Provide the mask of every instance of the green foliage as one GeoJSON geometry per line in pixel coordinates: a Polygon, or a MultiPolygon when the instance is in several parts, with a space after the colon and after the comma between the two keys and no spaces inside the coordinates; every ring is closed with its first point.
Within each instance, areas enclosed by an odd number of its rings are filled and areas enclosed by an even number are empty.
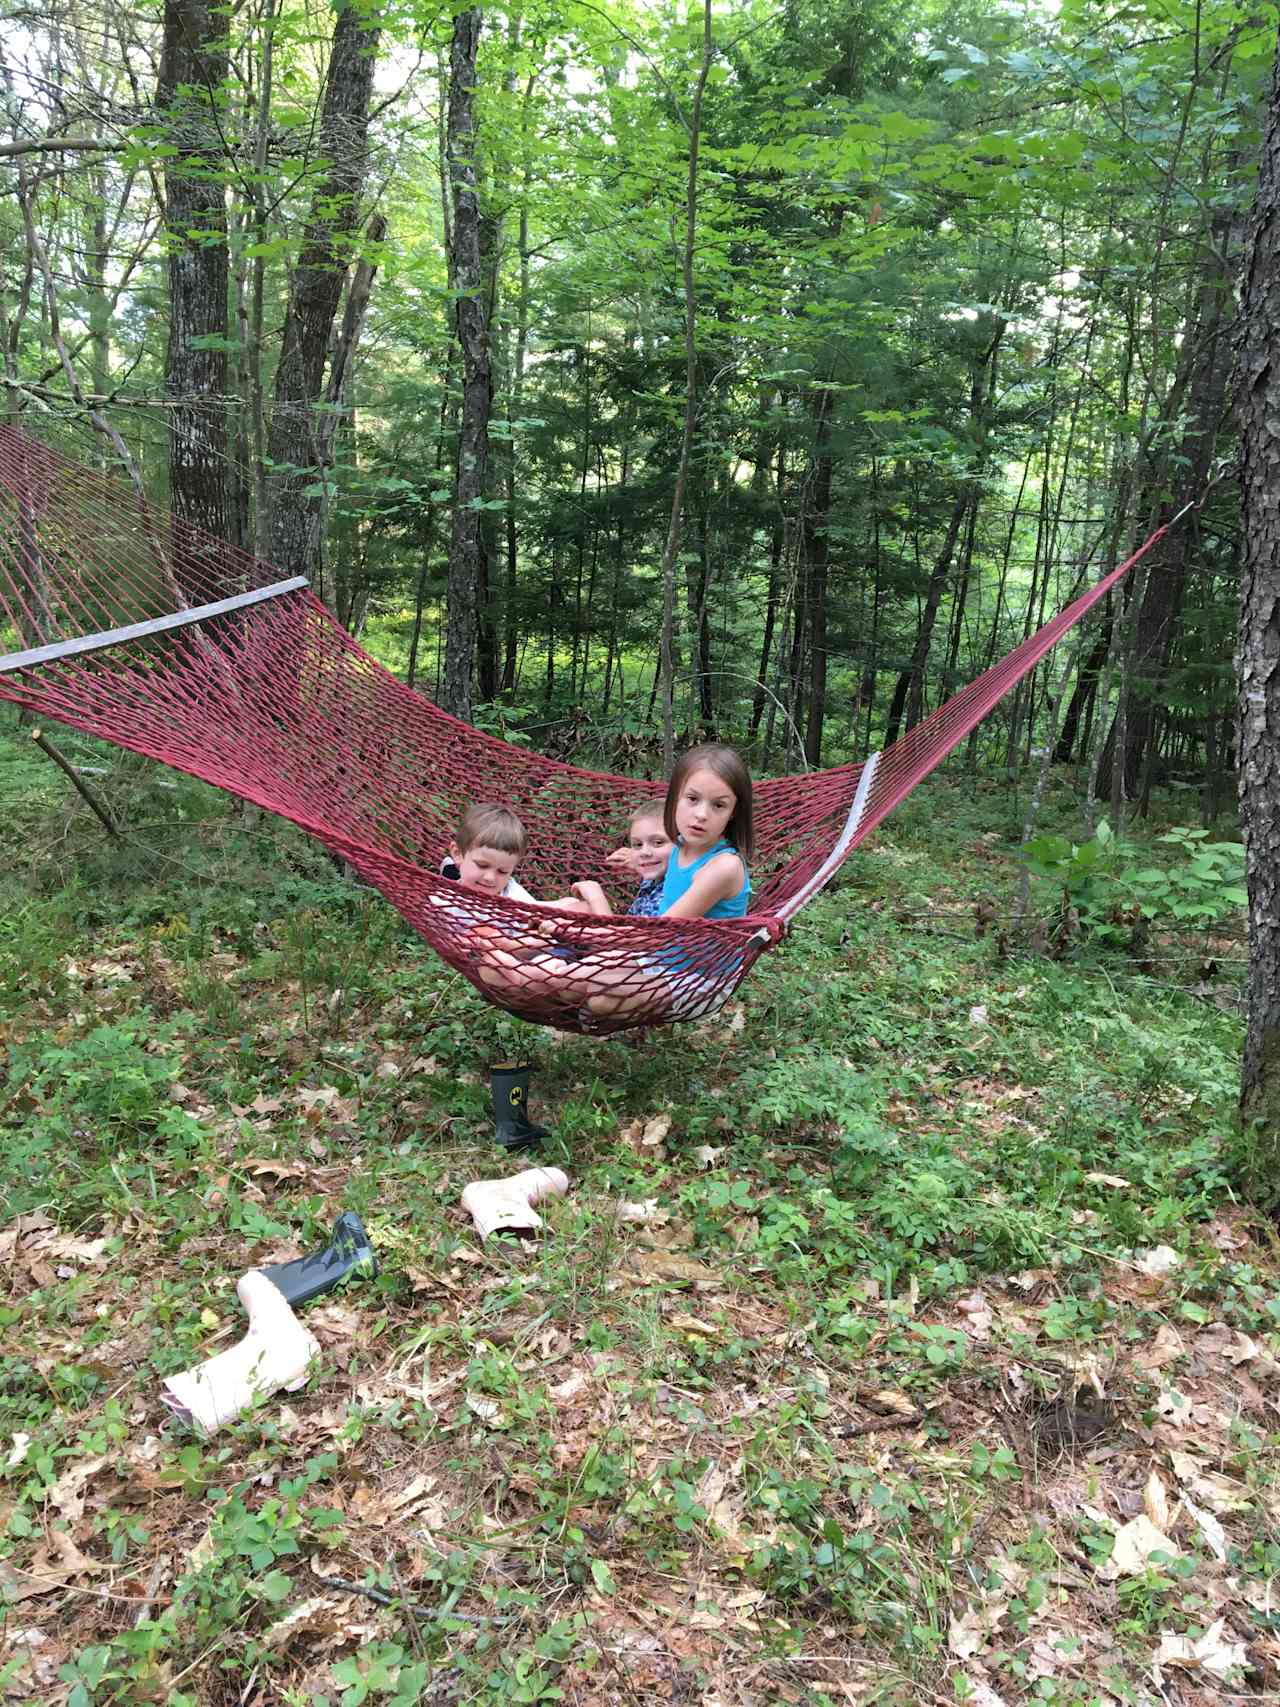
{"type": "Polygon", "coordinates": [[[1077,844],[1052,833],[1041,833],[1026,843],[1020,852],[1031,874],[1060,885],[1072,902],[1088,935],[1103,944],[1129,940],[1136,917],[1161,925],[1211,927],[1233,917],[1248,899],[1243,885],[1244,851],[1241,843],[1213,841],[1203,828],[1175,827],[1155,838],[1155,847],[1173,850],[1172,864],[1151,865],[1149,848],[1115,838],[1105,819],[1089,841],[1077,844]]]}

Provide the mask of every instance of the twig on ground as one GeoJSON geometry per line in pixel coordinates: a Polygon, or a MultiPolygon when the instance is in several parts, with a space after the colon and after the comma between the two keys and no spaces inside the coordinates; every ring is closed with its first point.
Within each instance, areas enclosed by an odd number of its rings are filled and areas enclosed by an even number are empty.
{"type": "Polygon", "coordinates": [[[345,1593],[361,1595],[384,1607],[396,1607],[414,1617],[427,1621],[452,1621],[481,1625],[506,1625],[517,1621],[511,1618],[473,1615],[422,1606],[405,1600],[399,1595],[339,1578],[331,1578],[317,1575],[314,1580],[322,1585],[345,1593]]]}
{"type": "Polygon", "coordinates": [[[924,1420],[924,1413],[915,1411],[907,1414],[896,1413],[886,1416],[873,1418],[845,1426],[836,1431],[837,1437],[843,1439],[859,1436],[878,1431],[912,1425],[924,1420]]]}

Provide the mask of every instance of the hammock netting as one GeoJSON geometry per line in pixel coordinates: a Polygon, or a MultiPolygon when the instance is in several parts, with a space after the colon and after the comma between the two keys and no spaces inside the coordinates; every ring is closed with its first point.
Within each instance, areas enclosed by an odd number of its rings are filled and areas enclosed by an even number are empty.
{"type": "Polygon", "coordinates": [[[523,1019],[596,1034],[704,1016],[721,1005],[799,907],[822,887],[843,860],[1158,539],[1165,529],[1000,661],[872,760],[756,784],[752,912],[746,919],[714,922],[625,916],[631,894],[605,864],[638,804],[662,800],[663,784],[580,769],[490,737],[442,711],[366,654],[302,581],[281,582],[269,566],[148,503],[120,478],[73,461],[11,426],[0,427],[0,622],[0,699],[175,767],[296,823],[378,889],[437,952],[488,997],[523,1019]],[[598,878],[622,914],[603,920],[481,896],[440,875],[439,866],[463,812],[474,801],[500,802],[520,814],[531,839],[519,878],[540,899],[564,895],[575,878],[598,878]]]}

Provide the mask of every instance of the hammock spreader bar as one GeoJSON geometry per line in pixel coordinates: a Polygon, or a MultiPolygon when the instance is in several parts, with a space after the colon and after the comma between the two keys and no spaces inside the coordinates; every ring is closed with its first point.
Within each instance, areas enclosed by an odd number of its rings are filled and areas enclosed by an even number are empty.
{"type": "Polygon", "coordinates": [[[268,565],[143,501],[123,483],[3,424],[0,428],[0,621],[22,638],[57,633],[84,637],[11,653],[0,668],[0,699],[188,773],[292,821],[348,863],[489,1000],[526,1020],[597,1034],[699,1017],[718,1008],[842,862],[1168,530],[1168,524],[1050,620],[887,748],[867,761],[760,782],[754,800],[753,912],[746,919],[715,921],[636,917],[586,918],[479,895],[441,877],[439,865],[465,808],[476,800],[503,801],[521,816],[531,837],[521,880],[541,897],[563,896],[575,878],[598,877],[624,910],[631,898],[606,862],[635,809],[661,800],[662,782],[587,771],[498,740],[443,712],[364,652],[300,578],[279,581],[268,565]],[[198,647],[164,640],[189,624],[200,624],[198,647]]]}
{"type": "Polygon", "coordinates": [[[307,577],[293,577],[256,589],[169,614],[84,636],[0,655],[0,675],[78,656],[149,636],[175,630],[309,586],[307,577]]]}
{"type": "Polygon", "coordinates": [[[824,888],[843,862],[854,843],[864,815],[867,801],[882,754],[873,752],[863,764],[854,798],[844,826],[829,855],[812,877],[777,909],[777,918],[786,923],[811,899],[824,888]]]}

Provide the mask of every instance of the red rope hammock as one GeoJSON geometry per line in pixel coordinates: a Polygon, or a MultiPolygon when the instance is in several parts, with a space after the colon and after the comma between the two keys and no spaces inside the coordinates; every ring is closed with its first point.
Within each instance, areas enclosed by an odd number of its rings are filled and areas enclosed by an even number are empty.
{"type": "Polygon", "coordinates": [[[753,914],[742,920],[591,919],[477,895],[438,875],[440,861],[465,808],[475,800],[501,801],[521,816],[532,838],[520,880],[540,897],[561,894],[575,878],[598,877],[624,909],[629,900],[605,865],[637,804],[662,798],[662,785],[579,769],[493,739],[441,711],[365,654],[303,583],[273,580],[269,566],[148,504],[118,479],[70,460],[12,427],[0,427],[0,617],[0,698],[199,777],[302,826],[378,888],[435,950],[493,1000],[525,1019],[596,1033],[696,1017],[720,1005],[796,910],[823,886],[844,859],[1165,532],[1165,527],[1040,630],[873,760],[756,785],[753,914]]]}

